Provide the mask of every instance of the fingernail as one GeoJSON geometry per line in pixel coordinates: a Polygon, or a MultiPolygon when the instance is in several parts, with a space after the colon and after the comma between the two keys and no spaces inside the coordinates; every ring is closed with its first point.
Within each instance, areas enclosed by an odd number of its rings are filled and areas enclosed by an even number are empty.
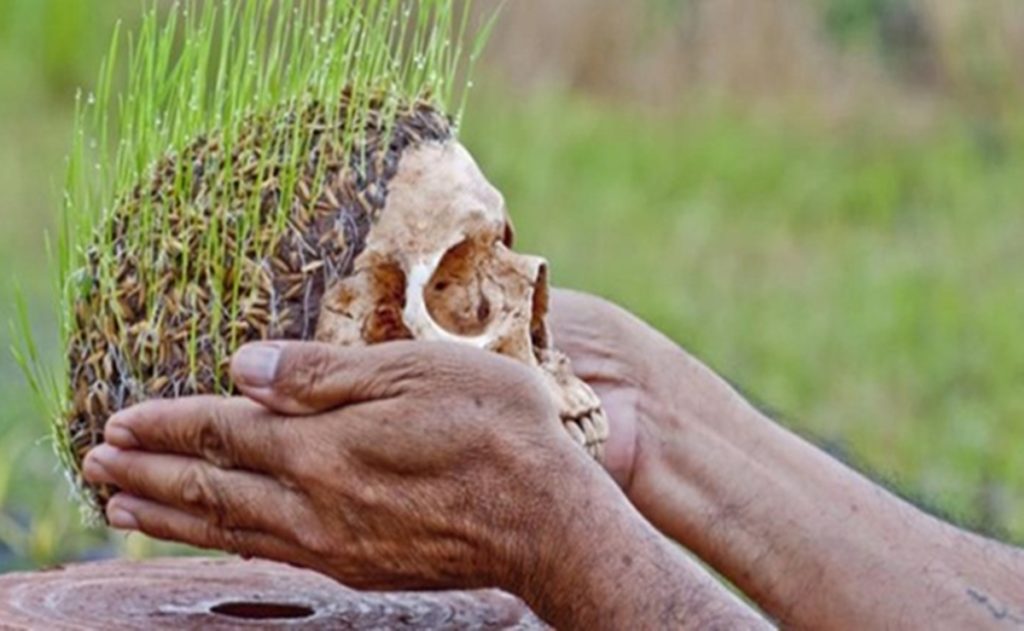
{"type": "Polygon", "coordinates": [[[254,387],[269,387],[274,381],[281,352],[277,345],[256,343],[245,346],[235,354],[232,364],[232,372],[236,382],[242,385],[254,387]]]}
{"type": "Polygon", "coordinates": [[[140,444],[133,432],[122,424],[112,420],[107,423],[104,432],[104,437],[106,442],[118,447],[125,449],[136,449],[140,447],[140,444]]]}
{"type": "Polygon", "coordinates": [[[107,513],[107,519],[111,527],[123,530],[139,530],[139,523],[137,519],[133,514],[121,507],[112,504],[108,506],[107,513]]]}
{"type": "Polygon", "coordinates": [[[107,444],[101,444],[89,451],[83,463],[83,475],[89,481],[95,484],[112,484],[115,482],[107,467],[111,464],[112,460],[118,456],[119,450],[107,444]]]}

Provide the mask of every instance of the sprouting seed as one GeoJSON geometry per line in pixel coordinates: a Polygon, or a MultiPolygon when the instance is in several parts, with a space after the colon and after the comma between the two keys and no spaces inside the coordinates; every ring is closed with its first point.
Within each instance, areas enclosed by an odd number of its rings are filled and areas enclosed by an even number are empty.
{"type": "Polygon", "coordinates": [[[454,0],[329,0],[336,24],[313,24],[311,11],[295,6],[290,14],[273,11],[277,0],[252,0],[258,7],[235,13],[236,27],[220,42],[220,26],[233,3],[220,3],[167,31],[160,22],[171,15],[188,17],[188,3],[146,12],[142,27],[149,37],[147,46],[115,45],[93,92],[77,91],[75,99],[101,115],[78,116],[63,199],[64,229],[56,255],[65,370],[53,377],[38,363],[27,366],[28,378],[55,382],[45,401],[59,455],[88,505],[100,508],[114,489],[86,486],[80,478],[81,458],[100,440],[109,414],[149,397],[233,392],[224,367],[236,345],[270,336],[295,338],[312,335],[326,280],[348,273],[372,223],[383,210],[389,181],[402,149],[426,138],[448,139],[458,100],[446,89],[467,65],[453,51],[480,47],[453,45],[447,24],[433,23],[421,33],[417,22],[423,15],[455,15],[457,5],[471,11],[471,3],[454,0]],[[281,41],[262,41],[243,33],[275,32],[284,19],[281,41]],[[405,19],[417,45],[395,47],[405,19]],[[129,77],[130,91],[117,94],[118,76],[129,77]],[[370,6],[388,13],[367,15],[370,6]],[[270,58],[279,63],[270,77],[270,58]]]}

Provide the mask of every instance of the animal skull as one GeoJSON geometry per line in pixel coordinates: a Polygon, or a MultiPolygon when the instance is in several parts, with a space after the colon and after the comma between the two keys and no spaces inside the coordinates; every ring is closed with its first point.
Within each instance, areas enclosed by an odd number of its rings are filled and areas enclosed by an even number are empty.
{"type": "Polygon", "coordinates": [[[608,421],[593,390],[573,375],[568,358],[552,347],[545,319],[548,305],[547,264],[543,259],[511,251],[512,232],[502,195],[488,182],[466,149],[456,141],[423,143],[404,151],[396,174],[389,183],[387,201],[349,275],[327,288],[322,301],[316,339],[340,345],[363,345],[403,339],[457,342],[500,353],[539,369],[559,408],[562,422],[574,440],[600,460],[608,433],[608,421]]]}

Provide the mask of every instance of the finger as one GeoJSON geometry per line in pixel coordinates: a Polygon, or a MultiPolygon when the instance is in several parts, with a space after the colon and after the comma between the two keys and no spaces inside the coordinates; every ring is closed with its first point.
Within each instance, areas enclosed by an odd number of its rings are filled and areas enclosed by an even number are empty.
{"type": "Polygon", "coordinates": [[[137,497],[143,497],[206,519],[224,528],[266,531],[293,542],[293,532],[287,525],[297,520],[301,521],[306,510],[300,498],[284,485],[271,478],[256,473],[224,470],[198,459],[182,456],[121,450],[104,443],[90,451],[83,464],[83,473],[87,480],[95,484],[110,484],[137,497]]]}
{"type": "Polygon", "coordinates": [[[158,539],[183,543],[201,548],[221,550],[248,558],[256,557],[310,567],[308,555],[303,549],[262,531],[227,528],[192,514],[148,500],[123,493],[119,493],[109,500],[106,510],[108,520],[112,527],[124,530],[135,530],[158,539]]]}
{"type": "Polygon", "coordinates": [[[299,447],[296,443],[298,435],[288,421],[275,416],[262,406],[244,398],[194,397],[171,400],[155,400],[146,402],[120,412],[110,419],[105,428],[105,441],[119,448],[171,453],[199,457],[222,468],[239,468],[272,473],[287,471],[291,456],[299,447]]]}
{"type": "Polygon", "coordinates": [[[391,398],[401,392],[402,383],[429,373],[430,358],[424,343],[399,342],[364,348],[344,348],[320,343],[300,342],[272,342],[246,345],[236,353],[232,362],[232,376],[237,386],[245,395],[279,413],[295,415],[308,415],[356,403],[391,398]]]}

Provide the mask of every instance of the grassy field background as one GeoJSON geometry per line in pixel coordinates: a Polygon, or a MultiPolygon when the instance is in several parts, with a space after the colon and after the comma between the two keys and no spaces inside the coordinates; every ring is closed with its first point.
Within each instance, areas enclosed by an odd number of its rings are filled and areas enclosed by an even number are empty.
{"type": "MultiPolygon", "coordinates": [[[[1022,50],[1024,10],[1009,2],[875,2],[871,0],[655,0],[628,4],[609,0],[519,1],[510,4],[478,83],[463,139],[507,197],[520,234],[520,248],[549,257],[555,283],[592,291],[616,300],[655,324],[777,414],[781,420],[977,528],[1024,540],[1024,136],[1022,50]]],[[[115,19],[134,20],[138,3],[118,0],[0,0],[0,324],[0,571],[117,554],[151,554],[154,545],[82,528],[45,439],[45,427],[6,348],[12,341],[5,324],[13,316],[10,288],[22,286],[45,353],[58,362],[44,234],[54,219],[75,89],[90,84],[115,19]]]]}

